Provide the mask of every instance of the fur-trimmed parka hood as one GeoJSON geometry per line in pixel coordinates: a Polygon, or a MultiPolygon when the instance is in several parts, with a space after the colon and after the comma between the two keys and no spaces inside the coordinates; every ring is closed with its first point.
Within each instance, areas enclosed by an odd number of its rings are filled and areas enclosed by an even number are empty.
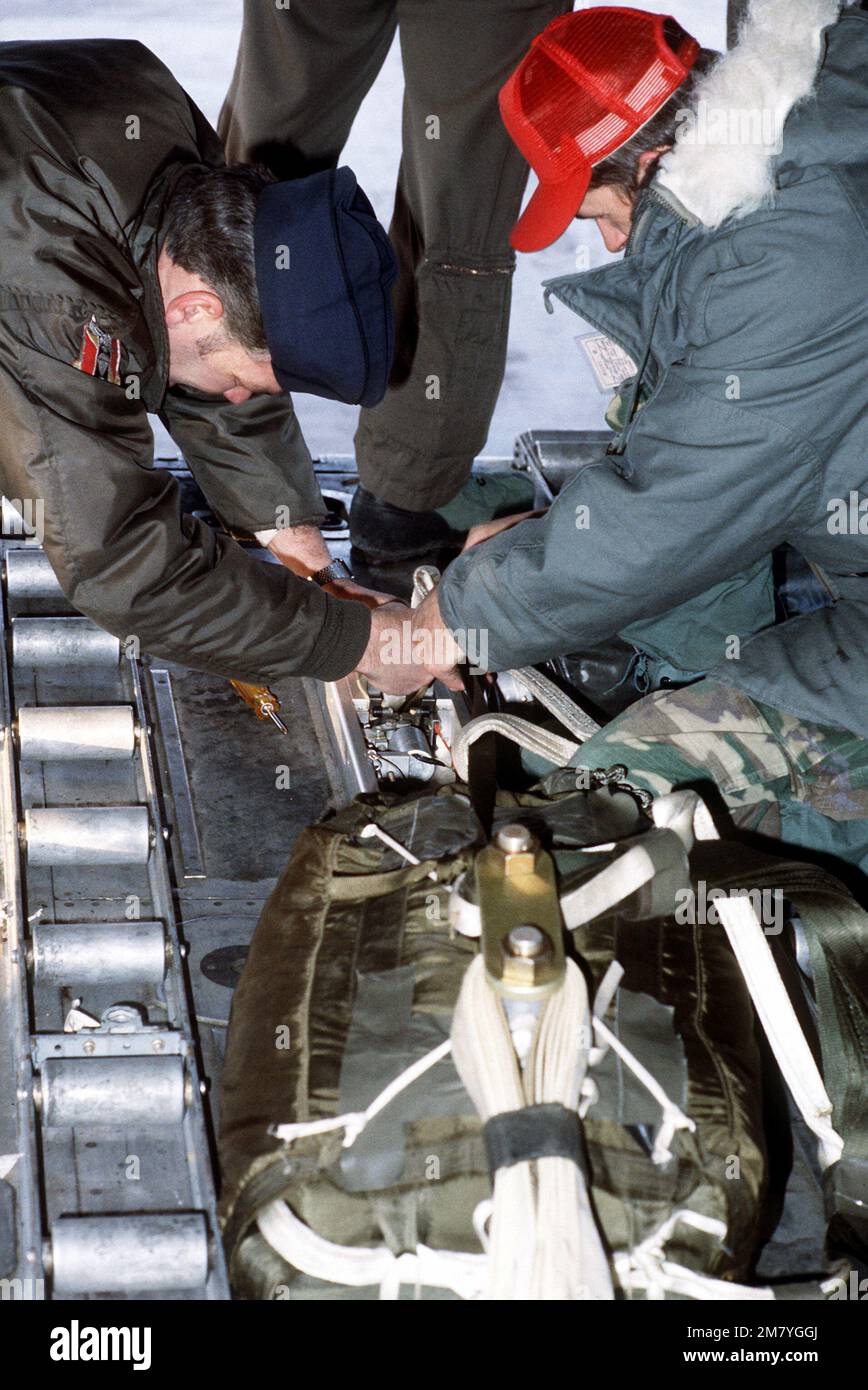
{"type": "Polygon", "coordinates": [[[741,217],[771,204],[776,188],[791,179],[796,170],[810,165],[843,163],[865,145],[868,134],[868,95],[865,44],[856,43],[857,53],[849,51],[845,35],[829,29],[850,6],[840,0],[753,0],[736,43],[697,84],[674,148],[661,162],[657,180],[697,221],[712,229],[730,217],[741,217]],[[849,66],[852,104],[831,123],[817,100],[818,72],[830,59],[846,82],[849,66]]]}

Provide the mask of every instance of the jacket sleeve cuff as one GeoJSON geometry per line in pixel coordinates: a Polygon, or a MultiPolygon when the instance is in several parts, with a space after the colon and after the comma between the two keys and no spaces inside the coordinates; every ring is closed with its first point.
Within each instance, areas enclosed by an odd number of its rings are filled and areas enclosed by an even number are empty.
{"type": "Polygon", "coordinates": [[[355,670],[369,642],[371,623],[371,611],[365,604],[352,600],[339,599],[323,593],[327,605],[321,633],[314,650],[305,666],[304,676],[327,681],[337,680],[355,670]]]}

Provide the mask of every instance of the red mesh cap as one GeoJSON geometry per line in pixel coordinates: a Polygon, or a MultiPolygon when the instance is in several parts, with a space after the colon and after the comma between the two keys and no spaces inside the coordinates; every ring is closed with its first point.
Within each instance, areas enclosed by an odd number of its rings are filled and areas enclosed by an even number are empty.
{"type": "Polygon", "coordinates": [[[500,109],[507,130],[538,176],[539,185],[509,237],[513,247],[522,252],[542,249],[561,235],[585,198],[593,167],[631,138],[660,108],[686,78],[700,50],[698,42],[682,30],[674,50],[667,41],[663,31],[669,17],[633,9],[606,6],[571,13],[555,20],[533,41],[530,50],[499,92],[500,109]]]}

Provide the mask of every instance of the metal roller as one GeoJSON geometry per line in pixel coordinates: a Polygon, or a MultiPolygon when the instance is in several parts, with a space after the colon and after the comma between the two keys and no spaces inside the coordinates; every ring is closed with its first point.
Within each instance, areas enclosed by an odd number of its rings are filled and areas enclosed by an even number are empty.
{"type": "Polygon", "coordinates": [[[147,863],[150,851],[150,827],[147,807],[138,805],[117,807],[44,808],[25,811],[23,827],[29,866],[124,864],[147,863]]]}
{"type": "Polygon", "coordinates": [[[62,596],[63,591],[46,553],[42,548],[32,547],[7,549],[5,556],[7,591],[10,598],[25,599],[42,599],[62,596]]]}
{"type": "Polygon", "coordinates": [[[42,761],[84,759],[130,759],[134,753],[136,745],[136,728],[133,709],[127,705],[98,706],[23,707],[19,709],[16,723],[19,749],[21,759],[42,761]]]}
{"type": "Polygon", "coordinates": [[[166,1214],[61,1217],[51,1225],[50,1258],[54,1294],[115,1293],[128,1294],[202,1288],[207,1282],[209,1266],[208,1233],[204,1213],[170,1213],[166,1214]]]}
{"type": "Polygon", "coordinates": [[[123,922],[108,923],[45,924],[34,927],[32,947],[34,973],[37,980],[71,986],[78,992],[80,986],[134,981],[143,984],[162,984],[167,968],[167,941],[163,924],[158,921],[123,922]]]}
{"type": "Polygon", "coordinates": [[[40,1092],[43,1121],[48,1126],[113,1125],[150,1126],[172,1125],[182,1122],[185,1105],[185,1080],[183,1059],[178,1056],[142,1056],[71,1059],[46,1059],[40,1072],[40,1092]]]}
{"type": "Polygon", "coordinates": [[[17,617],[12,620],[12,650],[13,662],[25,667],[44,669],[65,669],[98,666],[118,665],[120,657],[120,640],[103,630],[86,618],[66,617],[53,618],[17,617]]]}
{"type": "Polygon", "coordinates": [[[67,603],[61,586],[44,550],[35,547],[10,549],[6,553],[6,571],[7,593],[10,600],[19,603],[37,600],[56,600],[60,603],[67,603]]]}

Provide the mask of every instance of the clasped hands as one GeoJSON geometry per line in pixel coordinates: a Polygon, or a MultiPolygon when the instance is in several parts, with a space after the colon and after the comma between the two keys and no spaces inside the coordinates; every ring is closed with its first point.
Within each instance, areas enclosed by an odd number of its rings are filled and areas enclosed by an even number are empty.
{"type": "MultiPolygon", "coordinates": [[[[357,669],[383,692],[397,695],[410,694],[429,684],[434,679],[440,679],[449,689],[460,690],[464,686],[457,669],[471,654],[465,652],[443,620],[436,588],[413,610],[387,596],[366,591],[363,600],[373,608],[370,640],[357,669]]],[[[464,547],[465,551],[539,512],[528,512],[484,523],[470,529],[464,547]]]]}

